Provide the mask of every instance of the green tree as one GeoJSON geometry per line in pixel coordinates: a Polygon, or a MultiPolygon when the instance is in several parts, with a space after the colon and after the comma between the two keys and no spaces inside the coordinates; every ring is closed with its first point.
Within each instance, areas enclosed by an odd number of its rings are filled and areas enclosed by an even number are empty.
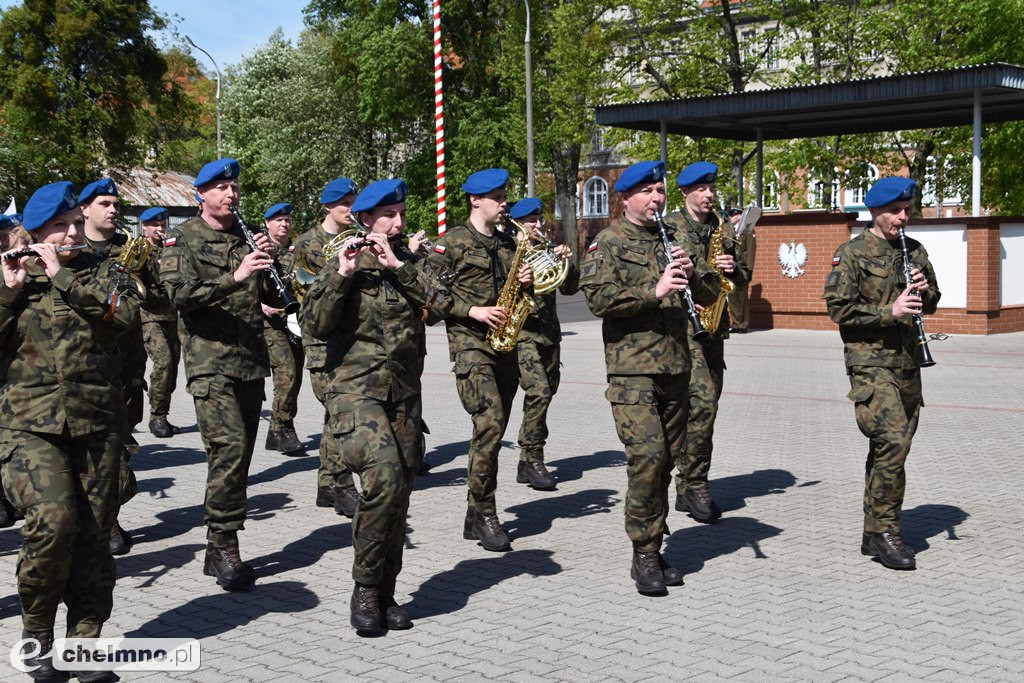
{"type": "Polygon", "coordinates": [[[181,107],[188,105],[176,84],[166,78],[167,63],[148,35],[164,27],[166,21],[143,0],[36,0],[5,10],[0,17],[0,178],[0,191],[24,201],[34,188],[60,177],[81,185],[108,169],[125,169],[139,164],[159,140],[158,132],[179,118],[181,107]]]}

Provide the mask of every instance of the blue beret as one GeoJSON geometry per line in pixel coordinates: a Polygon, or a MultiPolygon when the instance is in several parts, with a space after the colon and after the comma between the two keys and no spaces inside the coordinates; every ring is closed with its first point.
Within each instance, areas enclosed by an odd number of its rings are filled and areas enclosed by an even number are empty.
{"type": "Polygon", "coordinates": [[[614,189],[620,192],[625,192],[642,183],[649,183],[663,181],[665,177],[665,164],[659,161],[646,161],[639,162],[627,168],[621,175],[614,185],[614,189]]]}
{"type": "Polygon", "coordinates": [[[293,206],[291,203],[283,202],[281,203],[277,203],[268,208],[264,215],[264,220],[269,220],[280,215],[290,215],[293,210],[293,206]]]}
{"type": "Polygon", "coordinates": [[[78,204],[84,204],[89,203],[96,197],[102,195],[110,195],[117,196],[118,192],[114,181],[108,178],[104,178],[93,182],[87,185],[78,197],[78,204]]]}
{"type": "Polygon", "coordinates": [[[505,187],[509,180],[509,172],[501,168],[490,168],[492,169],[481,170],[470,175],[462,186],[462,190],[467,194],[472,195],[483,195],[496,189],[505,187]]]}
{"type": "Polygon", "coordinates": [[[351,208],[352,213],[364,211],[369,211],[380,205],[396,204],[405,201],[407,194],[407,185],[403,179],[386,179],[376,181],[367,186],[357,197],[351,208]]]}
{"type": "Polygon", "coordinates": [[[144,211],[140,216],[140,223],[165,220],[168,215],[168,210],[163,207],[152,207],[144,211]]]}
{"type": "Polygon", "coordinates": [[[536,214],[541,214],[543,210],[543,205],[540,199],[535,197],[529,197],[521,200],[514,204],[509,211],[509,216],[513,219],[519,219],[536,214]]]}
{"type": "Polygon", "coordinates": [[[357,192],[357,186],[351,179],[344,177],[339,177],[326,185],[321,194],[320,201],[321,204],[333,203],[342,199],[346,196],[357,192]]]}
{"type": "Polygon", "coordinates": [[[900,177],[887,177],[879,180],[867,191],[864,201],[865,206],[869,208],[879,208],[897,201],[908,201],[913,199],[916,188],[916,182],[908,178],[900,177]]]}
{"type": "Polygon", "coordinates": [[[718,166],[712,162],[700,161],[689,165],[680,172],[677,177],[677,185],[680,187],[687,187],[698,184],[703,184],[716,183],[718,171],[718,166]]]}
{"type": "Polygon", "coordinates": [[[7,229],[18,225],[13,215],[8,215],[4,214],[0,216],[0,229],[7,229]]]}
{"type": "Polygon", "coordinates": [[[224,180],[237,179],[240,174],[240,165],[237,160],[230,158],[224,158],[205,164],[197,175],[193,183],[194,187],[199,188],[209,183],[219,180],[224,180]]]}
{"type": "Polygon", "coordinates": [[[31,231],[38,229],[59,215],[78,207],[72,184],[67,181],[59,181],[42,187],[36,190],[24,207],[23,225],[26,230],[31,231]]]}

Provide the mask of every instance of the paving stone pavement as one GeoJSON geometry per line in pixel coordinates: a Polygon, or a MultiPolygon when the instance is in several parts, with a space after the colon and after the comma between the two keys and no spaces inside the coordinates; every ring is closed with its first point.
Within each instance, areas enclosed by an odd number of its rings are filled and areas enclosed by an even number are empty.
{"type": "MultiPolygon", "coordinates": [[[[313,505],[321,409],[305,382],[296,429],[310,443],[309,457],[293,458],[262,450],[265,418],[250,475],[249,519],[241,538],[242,556],[256,568],[259,583],[251,593],[227,594],[202,574],[205,461],[190,399],[181,386],[174,396],[171,419],[187,431],[167,441],[140,432],[141,451],[134,460],[140,491],[119,516],[136,543],[130,554],[119,559],[114,613],[103,634],[142,637],[194,637],[201,640],[202,666],[196,673],[127,675],[123,680],[242,681],[479,681],[797,680],[801,681],[1020,680],[1024,677],[1024,586],[1021,582],[1023,510],[1020,430],[1024,420],[1024,333],[983,337],[958,336],[931,346],[938,365],[924,371],[925,406],[909,463],[904,538],[919,551],[917,572],[891,572],[859,554],[865,441],[854,422],[838,333],[774,330],[735,336],[727,342],[727,371],[717,431],[711,484],[725,516],[715,525],[701,525],[673,511],[664,555],[686,573],[686,584],[660,599],[639,596],[629,578],[630,545],[623,529],[624,459],[607,402],[599,321],[565,324],[563,383],[551,409],[547,460],[560,481],[557,492],[537,492],[515,483],[518,406],[507,434],[498,491],[499,514],[513,540],[514,551],[496,555],[461,537],[469,420],[458,401],[442,327],[429,329],[424,391],[431,473],[419,479],[410,509],[408,545],[397,594],[413,616],[415,628],[373,639],[358,638],[348,624],[352,553],[350,521],[313,505]]],[[[20,539],[17,528],[0,531],[0,570],[7,579],[0,619],[10,644],[20,636],[20,615],[12,578],[20,539]]],[[[6,662],[0,679],[15,679],[6,662]]]]}

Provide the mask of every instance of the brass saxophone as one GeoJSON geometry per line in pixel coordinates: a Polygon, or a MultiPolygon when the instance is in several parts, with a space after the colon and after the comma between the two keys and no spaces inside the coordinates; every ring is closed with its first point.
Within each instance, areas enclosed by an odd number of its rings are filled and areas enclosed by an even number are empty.
{"type": "Polygon", "coordinates": [[[735,290],[735,284],[725,276],[724,272],[715,266],[716,258],[724,253],[724,228],[727,222],[718,211],[713,209],[713,213],[719,218],[719,226],[710,236],[706,260],[709,265],[718,272],[720,280],[721,290],[715,302],[700,313],[701,324],[710,333],[715,333],[720,325],[728,294],[735,290]]]}
{"type": "Polygon", "coordinates": [[[523,225],[511,219],[506,218],[506,222],[517,230],[519,237],[515,255],[509,269],[507,278],[495,305],[502,307],[506,315],[505,323],[489,331],[486,338],[491,347],[499,352],[508,352],[515,348],[518,337],[527,318],[535,305],[531,296],[523,291],[518,280],[518,271],[524,263],[527,254],[530,249],[530,233],[523,225]]]}

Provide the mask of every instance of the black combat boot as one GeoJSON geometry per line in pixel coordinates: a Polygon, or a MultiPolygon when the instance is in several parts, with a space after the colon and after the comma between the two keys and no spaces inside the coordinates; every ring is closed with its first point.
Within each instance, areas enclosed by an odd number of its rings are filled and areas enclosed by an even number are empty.
{"type": "Polygon", "coordinates": [[[174,435],[180,433],[180,429],[168,422],[166,416],[159,416],[150,418],[149,425],[149,430],[156,438],[169,438],[174,435]]]}
{"type": "Polygon", "coordinates": [[[111,555],[118,556],[127,554],[132,546],[132,540],[129,534],[120,527],[119,523],[116,520],[111,530],[109,545],[111,555]]]}
{"type": "Polygon", "coordinates": [[[556,490],[556,482],[554,478],[547,470],[543,462],[534,463],[523,461],[518,462],[518,469],[516,481],[519,483],[529,484],[533,489],[544,491],[556,490]]]}
{"type": "Polygon", "coordinates": [[[638,592],[644,595],[663,595],[667,593],[666,584],[660,561],[660,553],[654,551],[644,553],[634,552],[630,576],[634,579],[638,592]]]}
{"type": "Polygon", "coordinates": [[[406,630],[411,629],[413,625],[408,612],[395,601],[393,594],[386,594],[382,591],[380,595],[380,610],[384,615],[385,624],[389,630],[406,630]]]}
{"type": "Polygon", "coordinates": [[[904,544],[898,530],[890,529],[883,532],[867,532],[863,533],[861,550],[862,554],[875,557],[885,567],[897,570],[912,570],[916,568],[915,552],[904,544]]]}
{"type": "Polygon", "coordinates": [[[659,565],[663,575],[665,586],[680,586],[684,584],[684,576],[683,572],[669,564],[660,553],[658,555],[659,565]]]}
{"type": "Polygon", "coordinates": [[[483,548],[490,551],[501,552],[511,550],[510,539],[502,527],[497,515],[476,512],[471,528],[471,536],[467,536],[464,531],[464,536],[479,540],[483,548]]]}
{"type": "Polygon", "coordinates": [[[677,495],[675,505],[676,511],[688,512],[692,518],[699,522],[709,523],[721,517],[721,510],[712,497],[709,487],[686,489],[682,495],[677,495]]]}
{"type": "Polygon", "coordinates": [[[334,506],[336,495],[336,490],[334,486],[317,486],[316,507],[333,508],[334,506]]]}
{"type": "Polygon", "coordinates": [[[333,506],[337,514],[344,516],[348,518],[353,518],[358,506],[360,495],[355,486],[343,486],[341,487],[335,487],[335,496],[333,506]]]}
{"type": "Polygon", "coordinates": [[[68,680],[68,676],[66,672],[56,670],[53,664],[52,652],[54,641],[53,631],[40,631],[34,632],[22,630],[22,640],[33,639],[38,642],[38,651],[34,643],[27,643],[22,646],[21,653],[26,654],[30,652],[35,652],[33,656],[22,661],[27,668],[35,668],[28,674],[39,683],[49,683],[64,682],[68,680]]]}
{"type": "Polygon", "coordinates": [[[214,547],[212,543],[208,543],[204,567],[204,575],[215,577],[218,584],[228,591],[247,591],[251,589],[256,581],[253,569],[241,560],[238,546],[234,545],[220,548],[214,547]]]}
{"type": "Polygon", "coordinates": [[[359,635],[379,635],[384,633],[385,629],[381,617],[380,593],[378,587],[356,584],[350,602],[351,613],[350,622],[359,635]]]}
{"type": "Polygon", "coordinates": [[[292,427],[286,426],[279,432],[280,436],[278,444],[278,449],[286,455],[292,457],[305,455],[305,448],[292,427]]]}
{"type": "Polygon", "coordinates": [[[283,436],[282,430],[278,429],[269,429],[267,435],[265,445],[265,450],[281,451],[281,443],[283,436]]]}

